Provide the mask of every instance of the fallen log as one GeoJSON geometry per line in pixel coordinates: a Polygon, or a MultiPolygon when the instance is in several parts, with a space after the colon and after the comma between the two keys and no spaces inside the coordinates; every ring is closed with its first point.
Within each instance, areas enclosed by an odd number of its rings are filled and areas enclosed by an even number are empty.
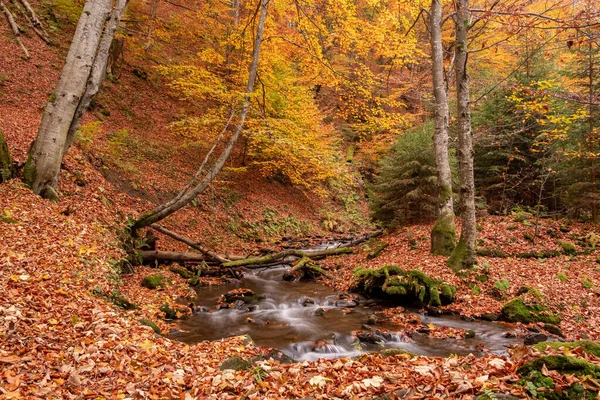
{"type": "Polygon", "coordinates": [[[184,237],[173,232],[157,224],[151,224],[151,228],[168,236],[178,241],[182,242],[195,249],[199,251],[211,259],[219,262],[220,263],[225,263],[229,261],[229,260],[206,248],[188,238],[184,237]]]}
{"type": "Polygon", "coordinates": [[[138,250],[137,254],[138,253],[144,262],[152,262],[156,261],[161,262],[179,262],[183,263],[188,262],[205,262],[207,261],[206,257],[202,254],[198,253],[186,252],[162,251],[150,250],[138,250]]]}
{"type": "Polygon", "coordinates": [[[283,276],[283,280],[289,281],[294,280],[299,280],[306,276],[306,272],[311,272],[313,276],[322,275],[330,279],[332,279],[331,275],[327,273],[324,269],[312,263],[312,259],[308,257],[304,256],[292,267],[285,272],[283,276]]]}
{"type": "Polygon", "coordinates": [[[249,265],[255,265],[266,264],[283,259],[289,256],[295,256],[299,258],[307,257],[314,259],[314,258],[330,256],[334,255],[349,254],[353,252],[353,249],[346,247],[342,247],[340,248],[335,248],[320,250],[306,250],[290,249],[269,255],[257,257],[252,257],[240,260],[226,262],[221,265],[224,267],[241,267],[249,265]]]}

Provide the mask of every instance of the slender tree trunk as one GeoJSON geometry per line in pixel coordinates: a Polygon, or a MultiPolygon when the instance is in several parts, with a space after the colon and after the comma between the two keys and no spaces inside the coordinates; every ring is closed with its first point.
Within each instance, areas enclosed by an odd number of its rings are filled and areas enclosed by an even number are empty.
{"type": "Polygon", "coordinates": [[[14,171],[12,158],[7,144],[4,136],[2,130],[0,130],[0,183],[7,181],[13,177],[13,173],[14,171]]]}
{"type": "Polygon", "coordinates": [[[109,46],[124,7],[124,0],[119,0],[115,6],[112,0],[87,0],[77,26],[58,84],[47,105],[39,127],[37,136],[24,169],[25,182],[30,185],[33,191],[43,197],[58,201],[58,196],[55,189],[58,181],[62,159],[73,139],[74,133],[81,117],[87,108],[97,89],[90,88],[96,83],[98,88],[103,78],[106,59],[103,55],[102,48],[107,41],[109,46]],[[93,73],[99,74],[95,79],[93,73]]]}
{"type": "Polygon", "coordinates": [[[594,116],[595,109],[594,108],[594,72],[595,68],[594,64],[593,41],[589,40],[588,49],[589,54],[588,59],[588,83],[589,87],[588,96],[589,105],[588,114],[589,131],[588,142],[589,150],[592,155],[590,173],[591,177],[592,193],[591,211],[592,217],[592,221],[596,222],[598,217],[597,206],[596,172],[595,171],[595,148],[594,127],[595,123],[594,116]]]}
{"type": "MultiPolygon", "coordinates": [[[[247,86],[237,125],[233,134],[230,138],[222,152],[217,159],[214,165],[196,185],[195,181],[200,178],[201,173],[216,145],[211,149],[191,182],[172,200],[142,215],[133,225],[131,229],[134,236],[138,230],[161,220],[180,209],[190,202],[201,193],[205,190],[224,166],[244,128],[245,119],[250,108],[251,95],[253,91],[257,73],[260,54],[260,49],[263,38],[263,34],[269,0],[260,0],[261,4],[260,15],[255,40],[254,47],[247,86]]],[[[224,133],[224,131],[216,141],[219,142],[224,133]]],[[[230,119],[233,118],[233,112],[230,119]]]]}
{"type": "Polygon", "coordinates": [[[431,51],[433,87],[435,102],[434,118],[435,122],[434,143],[438,183],[439,211],[438,218],[431,232],[431,254],[450,256],[455,246],[456,236],[454,220],[452,181],[448,150],[448,102],[444,79],[442,36],[441,30],[442,16],[441,0],[432,0],[430,25],[431,37],[431,51]]]}
{"type": "Polygon", "coordinates": [[[159,0],[153,0],[153,2],[151,8],[147,34],[147,42],[144,48],[144,50],[149,50],[152,46],[152,42],[151,35],[152,37],[153,25],[156,17],[157,7],[158,9],[159,0]]]}
{"type": "Polygon", "coordinates": [[[461,183],[460,188],[462,230],[459,241],[448,261],[448,265],[455,271],[472,267],[476,262],[475,254],[477,229],[474,196],[474,155],[472,141],[469,83],[467,64],[468,60],[467,37],[469,25],[469,0],[458,0],[455,21],[456,33],[455,56],[456,64],[455,68],[456,76],[457,108],[459,146],[460,174],[461,183]]]}
{"type": "Polygon", "coordinates": [[[81,99],[77,108],[69,129],[66,142],[63,153],[63,158],[70,148],[74,140],[76,133],[80,126],[83,117],[100,89],[105,78],[113,40],[126,6],[129,0],[118,0],[107,24],[98,48],[97,54],[92,67],[85,93],[81,99]]]}

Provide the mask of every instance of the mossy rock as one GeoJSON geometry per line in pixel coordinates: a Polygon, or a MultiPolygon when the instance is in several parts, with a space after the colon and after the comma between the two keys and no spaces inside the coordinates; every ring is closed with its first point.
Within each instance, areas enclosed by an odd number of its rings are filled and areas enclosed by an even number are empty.
{"type": "Polygon", "coordinates": [[[417,355],[408,351],[402,349],[396,348],[391,348],[383,350],[380,354],[386,357],[394,356],[399,355],[408,355],[411,357],[416,357],[417,355]]]}
{"type": "Polygon", "coordinates": [[[201,283],[198,277],[196,276],[194,276],[187,280],[188,285],[193,286],[197,286],[201,283]]]}
{"type": "Polygon", "coordinates": [[[139,321],[141,325],[147,326],[152,328],[155,333],[160,334],[161,332],[160,328],[152,321],[147,319],[140,319],[139,321]]]}
{"type": "Polygon", "coordinates": [[[109,299],[116,306],[125,310],[130,310],[137,309],[137,305],[131,302],[122,295],[119,293],[114,292],[110,294],[109,299]]]}
{"type": "Polygon", "coordinates": [[[591,363],[574,357],[562,355],[550,355],[540,357],[521,366],[517,371],[517,372],[523,376],[527,376],[531,371],[540,371],[543,365],[545,365],[547,369],[559,371],[559,372],[579,375],[591,375],[596,377],[600,376],[600,366],[591,363]]]}
{"type": "Polygon", "coordinates": [[[542,342],[538,343],[532,346],[541,352],[545,351],[546,347],[550,347],[556,350],[563,348],[571,350],[580,347],[584,349],[588,353],[600,357],[600,344],[592,341],[577,341],[573,342],[542,342]]]}
{"type": "Polygon", "coordinates": [[[179,316],[177,310],[173,308],[166,303],[165,303],[159,307],[159,310],[163,312],[164,314],[164,318],[174,320],[179,319],[179,316]]]}
{"type": "Polygon", "coordinates": [[[392,265],[376,269],[358,268],[353,272],[357,279],[356,288],[360,291],[376,295],[397,299],[404,303],[437,306],[450,303],[454,300],[454,296],[456,289],[440,280],[435,280],[418,270],[403,270],[397,266],[392,265]]]}
{"type": "Polygon", "coordinates": [[[501,312],[504,319],[510,322],[519,322],[526,323],[541,322],[553,324],[557,324],[560,323],[560,317],[552,313],[546,313],[547,309],[545,306],[535,303],[531,306],[524,303],[521,297],[519,297],[504,304],[501,312]]]}
{"type": "Polygon", "coordinates": [[[224,370],[232,370],[236,371],[247,370],[251,368],[252,364],[248,361],[238,356],[234,356],[227,359],[220,365],[219,369],[223,371],[224,370]]]}
{"type": "Polygon", "coordinates": [[[563,253],[569,255],[573,255],[577,252],[575,244],[574,244],[571,242],[563,241],[559,241],[559,243],[561,246],[563,250],[563,253]]]}
{"type": "Polygon", "coordinates": [[[180,276],[185,279],[189,279],[193,277],[194,276],[192,272],[191,272],[185,268],[177,266],[173,266],[169,268],[170,271],[180,276]]]}
{"type": "Polygon", "coordinates": [[[164,278],[160,275],[149,275],[145,277],[144,277],[140,285],[149,289],[153,289],[164,288],[165,284],[164,282],[164,278]]]}

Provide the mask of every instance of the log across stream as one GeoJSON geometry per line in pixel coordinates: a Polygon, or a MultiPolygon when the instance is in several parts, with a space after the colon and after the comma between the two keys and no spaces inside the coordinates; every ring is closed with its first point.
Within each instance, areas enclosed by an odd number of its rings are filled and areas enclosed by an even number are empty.
{"type": "Polygon", "coordinates": [[[517,339],[505,336],[511,329],[500,323],[478,321],[474,322],[466,321],[454,316],[432,317],[420,314],[420,326],[433,328],[445,326],[473,331],[474,337],[467,339],[437,339],[421,333],[410,335],[391,325],[379,324],[375,327],[385,332],[385,337],[379,337],[374,341],[358,341],[352,331],[368,329],[367,323],[375,313],[383,311],[386,306],[363,298],[359,299],[357,307],[348,308],[348,302],[332,289],[316,282],[298,281],[285,281],[281,278],[290,265],[276,267],[247,270],[241,280],[233,283],[198,289],[199,310],[187,320],[181,321],[180,330],[170,333],[171,338],[190,343],[246,334],[258,345],[277,348],[296,361],[355,356],[367,351],[380,351],[386,349],[399,349],[418,354],[442,356],[453,354],[464,355],[470,353],[481,355],[483,348],[499,354],[505,354],[508,346],[517,344],[517,339]],[[236,308],[218,309],[217,302],[221,295],[235,288],[246,288],[265,298],[236,308]]]}

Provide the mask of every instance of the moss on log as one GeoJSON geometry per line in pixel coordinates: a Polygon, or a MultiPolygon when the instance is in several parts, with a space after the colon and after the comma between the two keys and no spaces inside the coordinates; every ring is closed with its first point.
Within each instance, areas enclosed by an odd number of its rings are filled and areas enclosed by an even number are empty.
{"type": "Polygon", "coordinates": [[[239,267],[251,265],[255,265],[268,264],[282,259],[289,256],[304,257],[314,258],[315,257],[322,257],[336,255],[349,254],[353,252],[353,249],[346,247],[341,248],[335,248],[315,251],[309,250],[300,250],[294,249],[286,250],[276,253],[264,256],[247,258],[245,259],[226,262],[221,265],[224,267],[239,267]]]}

